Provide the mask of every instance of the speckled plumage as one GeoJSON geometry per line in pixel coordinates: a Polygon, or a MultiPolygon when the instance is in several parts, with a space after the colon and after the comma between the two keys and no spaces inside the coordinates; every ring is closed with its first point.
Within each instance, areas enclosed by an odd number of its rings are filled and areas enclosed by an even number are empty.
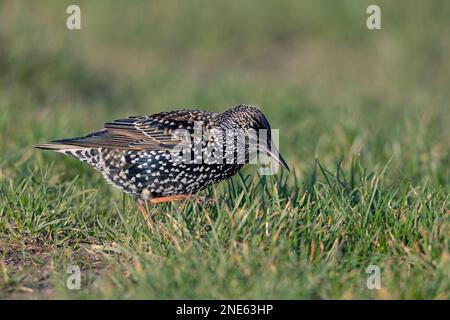
{"type": "MultiPolygon", "coordinates": [[[[125,192],[145,200],[175,195],[185,195],[192,194],[208,186],[233,176],[249,159],[249,154],[237,162],[238,155],[232,163],[225,161],[216,162],[212,161],[210,150],[217,150],[226,144],[226,133],[230,130],[241,130],[244,134],[247,130],[270,129],[267,119],[256,106],[238,105],[222,113],[216,113],[200,110],[181,110],[160,113],[148,116],[131,117],[107,123],[104,129],[82,137],[59,140],[46,145],[37,145],[38,148],[49,149],[72,156],[91,165],[102,174],[107,181],[125,192]],[[175,157],[181,144],[193,159],[197,159],[200,151],[203,156],[202,162],[198,163],[175,157]],[[195,140],[195,124],[201,124],[203,130],[212,133],[204,142],[195,140]],[[191,140],[186,141],[186,136],[177,136],[176,132],[181,129],[191,140]],[[193,147],[197,143],[200,148],[193,147]]],[[[287,167],[281,156],[276,160],[287,167]]]]}

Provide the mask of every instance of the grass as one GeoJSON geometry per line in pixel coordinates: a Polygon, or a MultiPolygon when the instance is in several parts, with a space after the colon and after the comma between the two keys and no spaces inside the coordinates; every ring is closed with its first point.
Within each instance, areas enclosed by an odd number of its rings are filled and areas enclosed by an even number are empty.
{"type": "Polygon", "coordinates": [[[382,31],[368,31],[365,25],[367,2],[301,1],[217,1],[213,4],[196,1],[115,3],[79,1],[82,11],[82,31],[68,31],[65,27],[65,8],[71,1],[3,1],[0,5],[0,239],[0,298],[116,298],[161,299],[170,298],[391,299],[450,299],[450,136],[448,107],[450,71],[448,40],[450,7],[447,1],[431,1],[411,7],[407,1],[379,2],[382,12],[382,31]],[[234,178],[203,192],[215,201],[208,207],[191,200],[184,207],[176,203],[151,206],[152,230],[148,231],[132,199],[111,188],[90,168],[69,158],[32,149],[32,144],[83,134],[101,127],[104,122],[134,114],[146,114],[189,106],[221,111],[236,103],[252,103],[261,106],[274,128],[280,128],[280,149],[294,172],[260,177],[251,165],[234,178]],[[78,265],[82,272],[81,290],[67,290],[67,266],[78,265]],[[368,290],[366,268],[373,263],[381,268],[381,290],[368,290]]]}

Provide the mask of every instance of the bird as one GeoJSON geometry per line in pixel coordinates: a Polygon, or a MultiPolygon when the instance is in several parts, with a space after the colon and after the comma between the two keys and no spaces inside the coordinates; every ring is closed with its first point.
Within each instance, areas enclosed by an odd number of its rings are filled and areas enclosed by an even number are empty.
{"type": "Polygon", "coordinates": [[[232,177],[246,164],[256,157],[256,153],[263,153],[289,171],[288,165],[274,145],[268,120],[259,108],[252,105],[238,104],[220,113],[197,109],[182,109],[143,116],[132,116],[106,123],[103,129],[88,134],[84,136],[51,141],[50,143],[35,145],[35,148],[54,151],[74,157],[88,164],[101,173],[108,183],[135,197],[138,207],[149,227],[149,215],[145,205],[187,199],[206,187],[232,177]]]}

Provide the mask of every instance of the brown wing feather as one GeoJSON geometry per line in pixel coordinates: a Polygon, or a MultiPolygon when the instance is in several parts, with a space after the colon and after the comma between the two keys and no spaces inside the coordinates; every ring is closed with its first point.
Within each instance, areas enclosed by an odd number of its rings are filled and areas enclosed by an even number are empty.
{"type": "Polygon", "coordinates": [[[66,139],[55,141],[52,143],[82,147],[99,148],[111,148],[129,150],[152,150],[171,149],[183,141],[182,137],[173,136],[173,132],[178,129],[186,129],[192,134],[195,121],[201,121],[206,125],[215,113],[199,110],[179,110],[177,111],[160,113],[149,116],[137,117],[132,117],[118,120],[105,124],[105,128],[82,137],[66,139]]]}

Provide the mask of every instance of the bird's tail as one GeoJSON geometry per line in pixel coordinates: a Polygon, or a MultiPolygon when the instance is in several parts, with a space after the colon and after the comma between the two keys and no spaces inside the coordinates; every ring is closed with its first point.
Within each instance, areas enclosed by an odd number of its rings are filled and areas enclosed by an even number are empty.
{"type": "Polygon", "coordinates": [[[102,166],[101,158],[102,156],[99,150],[95,148],[89,148],[72,145],[62,143],[59,141],[55,141],[50,143],[44,144],[40,144],[33,146],[38,149],[49,150],[53,151],[73,157],[79,160],[87,163],[94,167],[98,170],[103,171],[104,169],[102,166]]]}
{"type": "Polygon", "coordinates": [[[34,145],[34,148],[46,150],[50,150],[63,153],[70,150],[79,149],[79,147],[71,145],[62,144],[58,143],[48,143],[46,144],[40,144],[34,145]]]}

